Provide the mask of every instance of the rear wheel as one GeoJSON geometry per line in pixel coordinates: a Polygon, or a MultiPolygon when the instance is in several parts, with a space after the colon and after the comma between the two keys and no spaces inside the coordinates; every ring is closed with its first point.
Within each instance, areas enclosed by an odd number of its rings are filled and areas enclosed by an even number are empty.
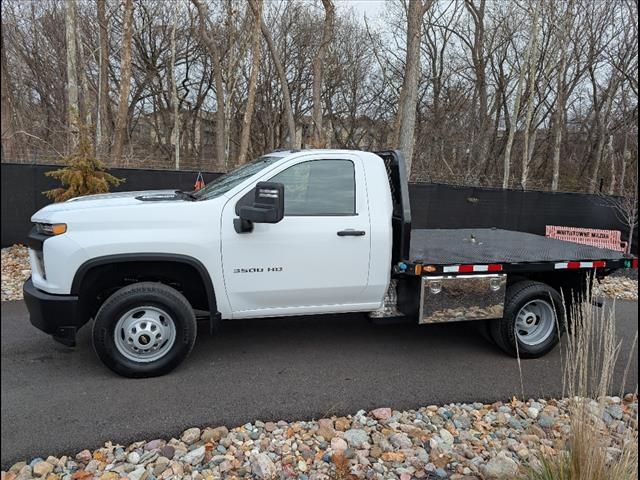
{"type": "Polygon", "coordinates": [[[554,348],[565,329],[565,315],[560,294],[553,288],[540,282],[530,281],[521,281],[510,286],[507,291],[503,318],[492,321],[490,328],[492,338],[499,347],[511,356],[525,358],[536,358],[544,355],[554,348]]]}
{"type": "Polygon", "coordinates": [[[128,377],[148,377],[162,375],[172,370],[188,356],[195,343],[197,328],[195,316],[190,304],[180,292],[163,284],[150,282],[141,282],[120,289],[108,298],[97,313],[93,329],[93,344],[96,352],[105,365],[118,374],[128,377]]]}

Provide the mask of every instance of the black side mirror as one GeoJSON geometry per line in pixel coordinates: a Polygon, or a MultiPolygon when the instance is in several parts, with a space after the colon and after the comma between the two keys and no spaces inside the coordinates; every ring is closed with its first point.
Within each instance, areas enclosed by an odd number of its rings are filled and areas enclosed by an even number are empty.
{"type": "Polygon", "coordinates": [[[234,226],[237,233],[243,233],[253,230],[253,223],[278,223],[284,216],[284,185],[280,183],[268,182],[258,182],[255,188],[255,196],[253,205],[247,206],[241,206],[238,210],[238,214],[240,218],[234,219],[234,226]]]}

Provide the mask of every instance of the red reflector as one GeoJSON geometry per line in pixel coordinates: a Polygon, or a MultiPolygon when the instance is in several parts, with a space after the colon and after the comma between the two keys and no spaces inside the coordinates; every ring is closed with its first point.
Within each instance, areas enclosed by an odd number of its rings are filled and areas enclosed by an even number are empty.
{"type": "Polygon", "coordinates": [[[603,268],[606,266],[606,262],[604,261],[594,261],[593,263],[593,267],[596,268],[603,268]]]}
{"type": "Polygon", "coordinates": [[[581,265],[581,262],[568,262],[567,264],[567,268],[570,269],[579,269],[581,265]]]}
{"type": "Polygon", "coordinates": [[[475,271],[473,265],[460,265],[458,271],[461,273],[467,273],[475,271]]]}
{"type": "Polygon", "coordinates": [[[502,271],[502,265],[498,264],[492,264],[488,265],[488,271],[493,272],[498,271],[502,271]]]}

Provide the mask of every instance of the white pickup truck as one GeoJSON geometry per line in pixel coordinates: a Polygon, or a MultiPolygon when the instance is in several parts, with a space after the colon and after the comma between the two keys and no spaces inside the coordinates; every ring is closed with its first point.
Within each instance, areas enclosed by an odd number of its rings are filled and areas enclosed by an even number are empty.
{"type": "Polygon", "coordinates": [[[47,206],[33,215],[34,226],[28,238],[32,276],[24,285],[24,296],[32,324],[66,345],[75,346],[76,331],[93,318],[93,345],[102,362],[123,376],[142,377],[166,374],[186,358],[195,344],[198,319],[208,319],[213,330],[221,320],[299,315],[366,312],[373,317],[413,316],[420,324],[470,320],[482,321],[491,337],[507,354],[538,358],[553,348],[565,321],[561,290],[567,299],[582,291],[591,273],[601,277],[618,268],[637,268],[637,259],[619,253],[518,232],[493,229],[412,230],[408,190],[403,157],[399,151],[371,152],[340,150],[274,151],[221,177],[197,192],[167,191],[129,192],[87,196],[47,206]]]}

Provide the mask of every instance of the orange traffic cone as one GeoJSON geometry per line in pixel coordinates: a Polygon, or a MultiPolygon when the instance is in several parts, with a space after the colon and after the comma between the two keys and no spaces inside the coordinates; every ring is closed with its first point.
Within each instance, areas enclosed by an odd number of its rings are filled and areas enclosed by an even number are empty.
{"type": "Polygon", "coordinates": [[[195,191],[197,191],[201,189],[205,186],[205,183],[202,175],[201,172],[198,172],[198,175],[195,183],[194,186],[195,191]]]}

